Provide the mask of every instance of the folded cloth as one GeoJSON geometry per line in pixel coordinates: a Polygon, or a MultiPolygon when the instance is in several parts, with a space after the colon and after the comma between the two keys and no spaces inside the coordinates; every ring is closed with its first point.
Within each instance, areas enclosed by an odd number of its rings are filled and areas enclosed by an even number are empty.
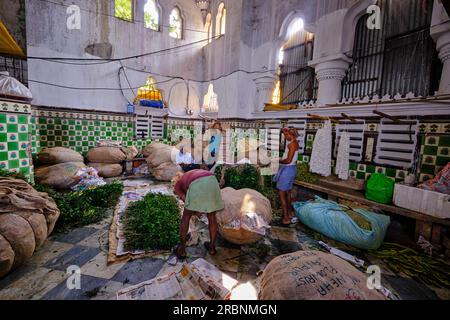
{"type": "Polygon", "coordinates": [[[296,176],[297,172],[297,168],[296,165],[282,165],[279,170],[277,174],[274,176],[273,181],[277,183],[277,189],[280,191],[288,191],[292,189],[296,176]]]}
{"type": "Polygon", "coordinates": [[[185,208],[191,211],[202,213],[212,213],[224,209],[224,203],[222,199],[221,194],[220,188],[217,180],[215,176],[207,176],[198,179],[192,182],[189,187],[186,197],[185,204],[185,208]]]}

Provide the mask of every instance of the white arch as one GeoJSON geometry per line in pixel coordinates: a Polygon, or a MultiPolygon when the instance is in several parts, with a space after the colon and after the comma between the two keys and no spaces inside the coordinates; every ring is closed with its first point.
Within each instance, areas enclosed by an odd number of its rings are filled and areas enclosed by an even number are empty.
{"type": "Polygon", "coordinates": [[[312,33],[316,32],[314,26],[306,22],[305,18],[305,14],[301,11],[297,10],[293,10],[295,11],[290,12],[283,21],[283,22],[281,26],[278,38],[278,42],[280,42],[280,45],[286,41],[288,40],[289,34],[288,36],[290,26],[294,23],[295,23],[296,20],[301,19],[303,20],[304,26],[303,25],[304,30],[308,32],[312,33]]]}
{"type": "Polygon", "coordinates": [[[341,31],[343,36],[342,39],[342,43],[341,52],[352,52],[354,44],[355,33],[357,24],[359,20],[363,15],[367,13],[367,8],[372,5],[376,4],[377,0],[360,0],[351,6],[348,10],[344,18],[343,28],[341,31]]]}

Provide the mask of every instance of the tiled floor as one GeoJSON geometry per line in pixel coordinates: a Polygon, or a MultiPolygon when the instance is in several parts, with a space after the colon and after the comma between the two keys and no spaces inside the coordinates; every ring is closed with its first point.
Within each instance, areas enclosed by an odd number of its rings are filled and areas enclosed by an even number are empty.
{"type": "MultiPolygon", "coordinates": [[[[181,269],[181,262],[174,266],[167,264],[168,257],[146,258],[107,266],[108,234],[111,217],[98,224],[73,230],[67,234],[55,235],[49,238],[42,248],[36,253],[28,263],[0,280],[0,299],[100,299],[104,300],[115,299],[117,290],[181,269]],[[67,284],[70,280],[67,268],[74,265],[81,268],[81,289],[69,290],[67,284]]],[[[231,244],[220,238],[218,240],[218,255],[212,258],[203,247],[203,242],[209,239],[207,227],[199,220],[199,241],[197,246],[188,248],[188,263],[202,257],[213,263],[228,275],[239,281],[241,290],[237,290],[235,296],[239,298],[256,298],[261,272],[271,259],[279,255],[304,249],[320,249],[318,243],[311,234],[298,227],[289,229],[273,227],[266,238],[254,245],[241,247],[231,244]]],[[[384,278],[384,285],[404,299],[438,299],[436,293],[426,286],[409,279],[396,276],[387,270],[383,270],[384,278]]],[[[440,293],[441,298],[449,295],[445,290],[440,293]]]]}

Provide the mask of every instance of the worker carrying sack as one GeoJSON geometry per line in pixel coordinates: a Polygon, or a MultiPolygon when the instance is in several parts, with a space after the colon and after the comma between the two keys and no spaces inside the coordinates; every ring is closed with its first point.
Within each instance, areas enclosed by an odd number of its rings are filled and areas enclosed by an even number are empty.
{"type": "Polygon", "coordinates": [[[326,253],[318,251],[299,251],[297,252],[279,256],[271,261],[266,267],[262,276],[259,300],[387,300],[384,296],[376,290],[372,290],[367,287],[368,276],[357,269],[349,263],[336,256],[326,253]]]}
{"type": "Polygon", "coordinates": [[[219,228],[219,232],[223,238],[232,243],[239,245],[251,244],[257,242],[265,236],[266,231],[270,226],[272,218],[272,210],[270,201],[264,196],[255,190],[249,189],[244,189],[236,190],[232,188],[226,188],[221,190],[221,194],[225,207],[216,214],[219,228]]]}
{"type": "Polygon", "coordinates": [[[326,200],[316,196],[316,200],[308,202],[297,202],[293,204],[297,216],[301,222],[310,228],[330,238],[357,248],[369,250],[375,250],[379,248],[383,241],[391,219],[387,216],[379,214],[362,209],[351,209],[332,201],[326,200]]]}
{"type": "Polygon", "coordinates": [[[366,198],[369,200],[384,204],[388,204],[392,202],[395,182],[383,174],[377,173],[373,173],[367,182],[366,191],[366,198]]]}
{"type": "Polygon", "coordinates": [[[84,160],[83,156],[74,150],[62,147],[56,147],[52,148],[45,148],[37,154],[37,158],[41,164],[45,164],[52,165],[61,163],[74,162],[83,162],[84,160]]]}

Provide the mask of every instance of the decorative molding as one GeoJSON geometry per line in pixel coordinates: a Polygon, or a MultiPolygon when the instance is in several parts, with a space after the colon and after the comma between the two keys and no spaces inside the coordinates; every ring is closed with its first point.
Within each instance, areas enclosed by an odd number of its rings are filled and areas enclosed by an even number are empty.
{"type": "Polygon", "coordinates": [[[31,114],[31,106],[28,104],[24,104],[15,102],[0,100],[0,112],[16,113],[31,114]]]}
{"type": "Polygon", "coordinates": [[[335,69],[327,69],[321,70],[317,72],[317,79],[319,82],[325,80],[337,80],[342,81],[345,77],[345,72],[343,69],[339,69],[337,68],[335,69]]]}

